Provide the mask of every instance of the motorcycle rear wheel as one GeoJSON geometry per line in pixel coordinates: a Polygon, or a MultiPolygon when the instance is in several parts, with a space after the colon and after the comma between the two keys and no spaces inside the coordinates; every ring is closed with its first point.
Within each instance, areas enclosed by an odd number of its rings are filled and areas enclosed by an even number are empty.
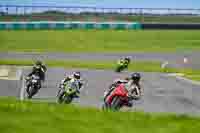
{"type": "Polygon", "coordinates": [[[123,68],[122,66],[117,66],[115,70],[115,72],[121,72],[123,68]]]}

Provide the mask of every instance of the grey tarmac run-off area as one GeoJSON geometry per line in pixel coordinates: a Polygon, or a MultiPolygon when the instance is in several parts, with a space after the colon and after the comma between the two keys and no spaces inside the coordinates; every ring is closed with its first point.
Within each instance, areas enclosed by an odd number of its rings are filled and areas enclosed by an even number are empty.
{"type": "MultiPolygon", "coordinates": [[[[152,73],[142,72],[142,86],[144,89],[144,96],[139,100],[134,102],[133,110],[137,109],[139,110],[143,110],[146,112],[170,112],[179,113],[196,114],[200,113],[200,86],[185,81],[172,76],[167,75],[162,73],[152,73]]],[[[55,102],[58,89],[57,87],[58,83],[62,80],[66,72],[70,73],[76,70],[80,70],[84,78],[88,81],[86,87],[81,91],[81,95],[80,99],[75,100],[75,104],[83,106],[101,107],[103,93],[104,91],[114,79],[127,76],[131,72],[125,72],[118,74],[112,71],[104,70],[73,69],[55,68],[49,68],[47,72],[47,79],[43,87],[39,92],[34,98],[34,100],[47,100],[53,102],[55,102]]],[[[40,55],[17,54],[7,53],[7,55],[0,53],[0,59],[32,59],[38,56],[42,58],[55,59],[59,59],[61,60],[66,59],[97,60],[116,60],[123,55],[111,54],[107,54],[103,55],[97,54],[93,55],[89,54],[84,54],[84,56],[80,54],[58,54],[40,55]]],[[[20,81],[16,81],[0,80],[0,92],[1,96],[19,96],[21,87],[20,81]]],[[[136,60],[146,60],[150,61],[155,60],[161,61],[166,60],[170,61],[174,63],[178,60],[184,55],[178,54],[173,57],[173,54],[167,55],[162,56],[157,54],[132,54],[133,58],[136,55],[136,60]]],[[[192,54],[186,56],[192,59],[197,60],[199,54],[196,53],[192,54]]],[[[22,74],[26,75],[31,69],[24,69],[22,74]]],[[[198,62],[191,68],[198,68],[199,65],[198,62]]],[[[178,67],[183,67],[180,63],[178,67]]]]}

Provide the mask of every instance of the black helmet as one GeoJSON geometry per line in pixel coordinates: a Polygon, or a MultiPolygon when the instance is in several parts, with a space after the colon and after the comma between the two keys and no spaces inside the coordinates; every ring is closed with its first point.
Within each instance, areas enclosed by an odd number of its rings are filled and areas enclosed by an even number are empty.
{"type": "Polygon", "coordinates": [[[130,57],[125,57],[124,59],[128,61],[129,63],[130,61],[130,57]]]}
{"type": "Polygon", "coordinates": [[[141,77],[140,73],[134,72],[136,73],[132,73],[130,78],[134,81],[139,82],[141,77]]]}
{"type": "Polygon", "coordinates": [[[81,76],[80,72],[74,72],[73,74],[74,78],[79,79],[80,79],[80,75],[81,76]]]}
{"type": "Polygon", "coordinates": [[[39,60],[37,60],[35,64],[38,65],[42,65],[42,62],[39,60]]]}

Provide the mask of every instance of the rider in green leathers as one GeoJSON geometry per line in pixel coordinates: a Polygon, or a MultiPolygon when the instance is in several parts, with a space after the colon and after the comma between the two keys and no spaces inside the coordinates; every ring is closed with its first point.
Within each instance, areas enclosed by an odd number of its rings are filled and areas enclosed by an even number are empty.
{"type": "Polygon", "coordinates": [[[116,72],[119,72],[123,70],[128,68],[128,64],[129,65],[131,60],[130,57],[126,57],[124,58],[120,58],[122,59],[118,60],[117,65],[116,72]]]}
{"type": "MultiPolygon", "coordinates": [[[[81,81],[81,76],[80,72],[75,72],[71,75],[66,75],[66,77],[62,80],[60,85],[59,86],[60,89],[62,85],[63,87],[64,85],[64,89],[66,87],[68,82],[70,81],[74,82],[75,81],[77,83],[75,89],[76,89],[76,93],[78,97],[80,93],[80,89],[82,88],[83,84],[82,79],[81,81]]],[[[60,97],[62,97],[64,95],[64,91],[61,95],[60,93],[60,97]]]]}

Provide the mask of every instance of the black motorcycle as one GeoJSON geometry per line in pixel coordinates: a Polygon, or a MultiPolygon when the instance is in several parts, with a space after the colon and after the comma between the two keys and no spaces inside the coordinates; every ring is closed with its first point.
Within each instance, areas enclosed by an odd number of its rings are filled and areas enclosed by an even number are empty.
{"type": "Polygon", "coordinates": [[[28,99],[30,99],[38,92],[41,87],[41,80],[39,76],[34,74],[31,76],[26,78],[26,91],[28,95],[28,99]]]}

